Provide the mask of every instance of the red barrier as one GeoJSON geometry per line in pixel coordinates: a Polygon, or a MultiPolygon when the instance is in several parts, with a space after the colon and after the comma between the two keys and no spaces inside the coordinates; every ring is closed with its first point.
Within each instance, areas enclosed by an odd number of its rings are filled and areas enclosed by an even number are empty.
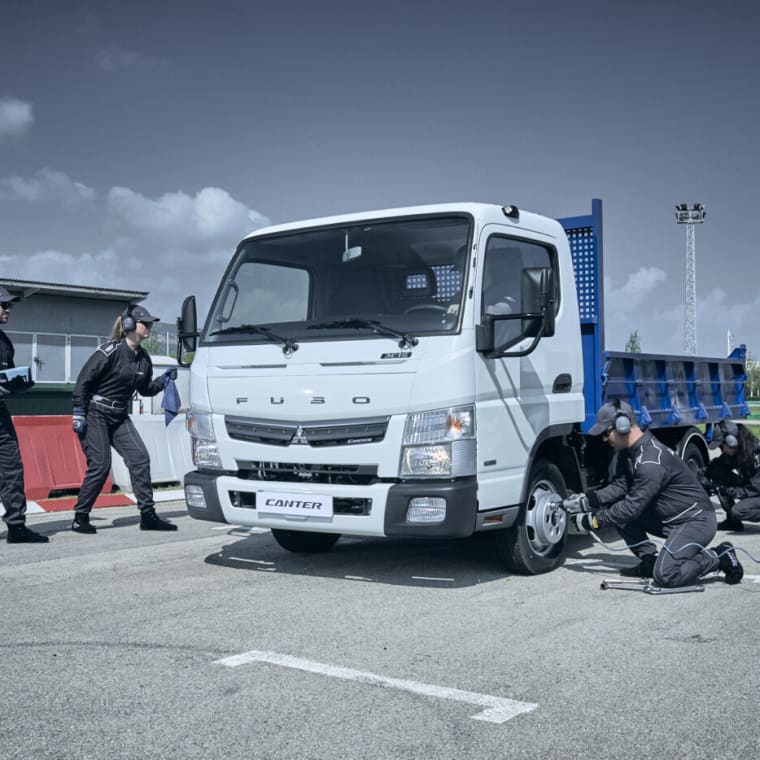
{"type": "MultiPolygon", "coordinates": [[[[86,460],[76,435],[71,428],[73,418],[67,414],[54,416],[14,416],[13,420],[18,436],[25,476],[25,494],[28,499],[35,500],[48,497],[53,491],[79,490],[86,470],[86,460]]],[[[101,493],[111,493],[112,479],[110,473],[101,493]]]]}

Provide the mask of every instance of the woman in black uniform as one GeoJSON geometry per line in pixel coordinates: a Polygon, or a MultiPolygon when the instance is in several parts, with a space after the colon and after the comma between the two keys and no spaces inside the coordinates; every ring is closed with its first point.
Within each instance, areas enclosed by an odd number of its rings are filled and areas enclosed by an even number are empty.
{"type": "Polygon", "coordinates": [[[145,396],[154,396],[163,390],[170,380],[177,377],[177,368],[169,368],[158,378],[154,380],[151,358],[141,343],[149,337],[153,323],[159,320],[138,304],[130,307],[115,321],[110,340],[99,347],[84,365],[78,376],[73,395],[73,429],[78,435],[87,460],[87,468],[75,508],[75,518],[71,527],[74,532],[92,534],[97,532],[89,519],[90,512],[111,470],[111,446],[121,455],[129,472],[140,515],[140,529],[145,530],[176,530],[177,526],[156,515],[151,479],[149,453],[129,416],[131,400],[136,391],[145,396]]]}

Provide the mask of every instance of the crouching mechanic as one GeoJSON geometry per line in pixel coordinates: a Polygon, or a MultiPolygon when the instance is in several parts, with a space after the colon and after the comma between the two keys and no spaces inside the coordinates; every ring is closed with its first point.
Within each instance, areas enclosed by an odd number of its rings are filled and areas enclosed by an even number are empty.
{"type": "Polygon", "coordinates": [[[740,532],[744,529],[743,520],[760,523],[760,442],[745,425],[725,420],[715,426],[713,440],[710,444],[711,450],[720,446],[721,454],[710,462],[705,471],[706,478],[711,487],[717,488],[717,492],[721,505],[726,513],[726,519],[718,525],[718,530],[724,530],[740,532]]]}
{"type": "Polygon", "coordinates": [[[661,587],[669,588],[693,584],[700,577],[719,569],[724,572],[726,583],[735,584],[741,581],[743,570],[730,543],[726,542],[711,550],[705,549],[716,533],[716,517],[713,505],[696,476],[675,453],[638,426],[633,408],[625,402],[617,400],[601,406],[589,434],[600,436],[616,450],[615,477],[608,486],[585,493],[590,511],[573,516],[576,527],[587,531],[611,525],[615,527],[631,550],[641,561],[636,567],[623,569],[620,575],[651,578],[661,587]],[[648,540],[647,533],[665,539],[664,547],[657,556],[655,544],[648,540]]]}

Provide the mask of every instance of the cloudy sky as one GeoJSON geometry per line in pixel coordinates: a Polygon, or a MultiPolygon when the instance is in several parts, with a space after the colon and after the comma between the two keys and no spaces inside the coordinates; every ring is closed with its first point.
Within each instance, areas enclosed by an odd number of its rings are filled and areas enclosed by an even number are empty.
{"type": "Polygon", "coordinates": [[[748,0],[611,2],[607,0],[439,0],[306,0],[124,1],[99,0],[0,0],[0,269],[4,277],[149,290],[148,308],[172,322],[185,295],[194,292],[205,306],[238,238],[258,226],[330,214],[421,203],[469,200],[508,203],[556,217],[588,213],[592,196],[604,202],[607,347],[621,350],[632,330],[638,330],[643,351],[682,353],[685,228],[675,224],[673,204],[703,202],[708,218],[696,231],[697,335],[699,354],[724,355],[728,329],[758,357],[760,303],[754,197],[760,175],[758,143],[760,99],[759,4],[748,0]]]}

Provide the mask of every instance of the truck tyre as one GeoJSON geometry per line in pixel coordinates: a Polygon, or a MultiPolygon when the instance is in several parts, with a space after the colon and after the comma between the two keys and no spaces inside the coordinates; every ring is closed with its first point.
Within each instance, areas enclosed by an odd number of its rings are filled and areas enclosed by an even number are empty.
{"type": "Polygon", "coordinates": [[[689,443],[686,447],[683,453],[683,460],[694,474],[699,476],[705,468],[707,463],[706,462],[703,453],[697,445],[693,443],[689,443]]]}
{"type": "Polygon", "coordinates": [[[340,537],[340,534],[295,531],[271,528],[271,533],[278,544],[283,548],[291,552],[298,553],[318,553],[327,551],[335,544],[340,537]]]}
{"type": "Polygon", "coordinates": [[[510,529],[493,533],[499,558],[511,572],[527,575],[533,575],[548,572],[563,564],[565,556],[565,543],[567,531],[567,515],[561,507],[561,498],[567,497],[567,490],[561,473],[555,465],[545,460],[536,460],[531,471],[526,501],[521,510],[517,523],[510,529]]]}

